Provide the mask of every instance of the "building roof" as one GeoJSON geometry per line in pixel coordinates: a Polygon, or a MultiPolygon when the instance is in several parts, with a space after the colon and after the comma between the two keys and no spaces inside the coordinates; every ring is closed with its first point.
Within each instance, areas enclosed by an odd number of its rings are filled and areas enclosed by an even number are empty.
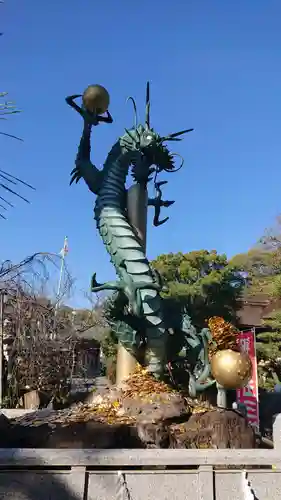
{"type": "Polygon", "coordinates": [[[106,334],[106,329],[102,326],[95,325],[83,331],[77,332],[76,333],[77,337],[81,339],[88,340],[94,340],[100,343],[104,338],[106,334]]]}
{"type": "Polygon", "coordinates": [[[254,296],[246,295],[240,300],[241,305],[240,309],[236,312],[239,320],[239,326],[242,327],[248,326],[252,327],[256,327],[263,326],[263,320],[270,317],[273,311],[281,308],[281,300],[275,301],[271,299],[268,295],[263,294],[259,294],[254,296]]]}

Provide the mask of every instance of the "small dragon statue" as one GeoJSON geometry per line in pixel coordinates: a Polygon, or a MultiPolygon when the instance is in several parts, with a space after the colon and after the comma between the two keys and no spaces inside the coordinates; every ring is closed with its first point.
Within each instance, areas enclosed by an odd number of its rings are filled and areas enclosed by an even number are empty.
{"type": "MultiPolygon", "coordinates": [[[[119,281],[98,284],[95,273],[92,279],[92,291],[110,290],[122,295],[126,299],[127,313],[123,319],[127,329],[132,333],[131,341],[127,341],[126,348],[138,335],[141,340],[145,334],[147,354],[147,369],[157,377],[161,377],[167,361],[167,340],[168,330],[165,320],[161,292],[163,285],[160,276],[150,265],[134,226],[130,223],[127,212],[126,179],[130,169],[134,180],[144,187],[154,177],[156,196],[147,203],[155,208],[154,226],[159,226],[168,219],[160,220],[160,209],[171,205],[173,201],[163,201],[161,187],[165,182],[157,182],[157,176],[161,171],[170,172],[175,171],[174,155],[168,149],[165,143],[169,141],[180,141],[180,137],[194,129],[184,130],[161,137],[150,125],[150,94],[149,83],[147,83],[146,94],[146,112],[144,125],[137,123],[137,113],[135,101],[132,97],[135,113],[135,126],[127,131],[114,144],[107,157],[102,170],[93,165],[90,158],[92,128],[101,122],[112,123],[113,119],[108,111],[102,113],[97,109],[88,110],[84,99],[81,107],[74,101],[82,95],[74,95],[66,98],[66,102],[83,117],[84,126],[70,183],[77,182],[83,178],[91,192],[96,195],[96,199],[94,211],[97,228],[117,273],[119,281]]],[[[209,368],[207,352],[208,336],[205,331],[200,335],[191,330],[187,314],[180,319],[180,328],[187,333],[188,355],[196,351],[196,359],[190,372],[189,383],[190,394],[195,396],[197,392],[203,390],[213,382],[208,382],[209,368]]]]}

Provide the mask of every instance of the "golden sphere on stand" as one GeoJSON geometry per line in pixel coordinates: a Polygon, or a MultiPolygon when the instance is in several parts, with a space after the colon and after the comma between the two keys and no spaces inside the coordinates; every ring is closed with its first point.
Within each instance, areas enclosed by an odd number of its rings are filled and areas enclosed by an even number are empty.
{"type": "Polygon", "coordinates": [[[252,364],[250,358],[246,353],[242,353],[238,351],[234,351],[230,349],[227,349],[218,351],[212,356],[211,363],[211,370],[213,376],[220,385],[226,389],[237,389],[246,386],[252,375],[252,364]]]}
{"type": "Polygon", "coordinates": [[[97,114],[101,114],[105,113],[108,109],[110,101],[110,97],[108,92],[102,85],[94,84],[96,85],[91,85],[87,87],[83,94],[82,99],[83,104],[86,110],[90,112],[94,112],[97,114]]]}

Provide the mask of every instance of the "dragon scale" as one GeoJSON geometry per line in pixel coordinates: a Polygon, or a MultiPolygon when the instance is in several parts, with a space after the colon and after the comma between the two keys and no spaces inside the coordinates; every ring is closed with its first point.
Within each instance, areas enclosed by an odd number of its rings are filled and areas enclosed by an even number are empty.
{"type": "MultiPolygon", "coordinates": [[[[124,205],[124,188],[131,163],[136,159],[136,151],[123,150],[115,145],[109,154],[103,170],[103,182],[95,203],[95,216],[97,228],[109,254],[117,274],[122,281],[128,284],[128,290],[127,297],[133,313],[137,316],[143,316],[149,330],[148,335],[150,352],[149,369],[154,373],[159,371],[163,362],[163,350],[165,330],[162,311],[162,302],[159,291],[155,289],[155,276],[136,233],[135,229],[129,222],[124,205]],[[136,295],[140,303],[139,307],[134,307],[136,295]],[[119,150],[119,156],[114,155],[115,150],[119,150]],[[142,287],[138,288],[140,283],[142,287]]],[[[126,141],[126,135],[121,139],[126,141]]]]}

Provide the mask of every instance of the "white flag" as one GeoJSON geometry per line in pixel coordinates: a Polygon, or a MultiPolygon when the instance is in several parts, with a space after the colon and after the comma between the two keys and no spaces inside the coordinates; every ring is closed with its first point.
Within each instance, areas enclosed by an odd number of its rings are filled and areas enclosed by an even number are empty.
{"type": "Polygon", "coordinates": [[[67,254],[69,250],[68,245],[68,238],[66,237],[65,236],[64,245],[60,252],[60,255],[64,258],[67,254]]]}

